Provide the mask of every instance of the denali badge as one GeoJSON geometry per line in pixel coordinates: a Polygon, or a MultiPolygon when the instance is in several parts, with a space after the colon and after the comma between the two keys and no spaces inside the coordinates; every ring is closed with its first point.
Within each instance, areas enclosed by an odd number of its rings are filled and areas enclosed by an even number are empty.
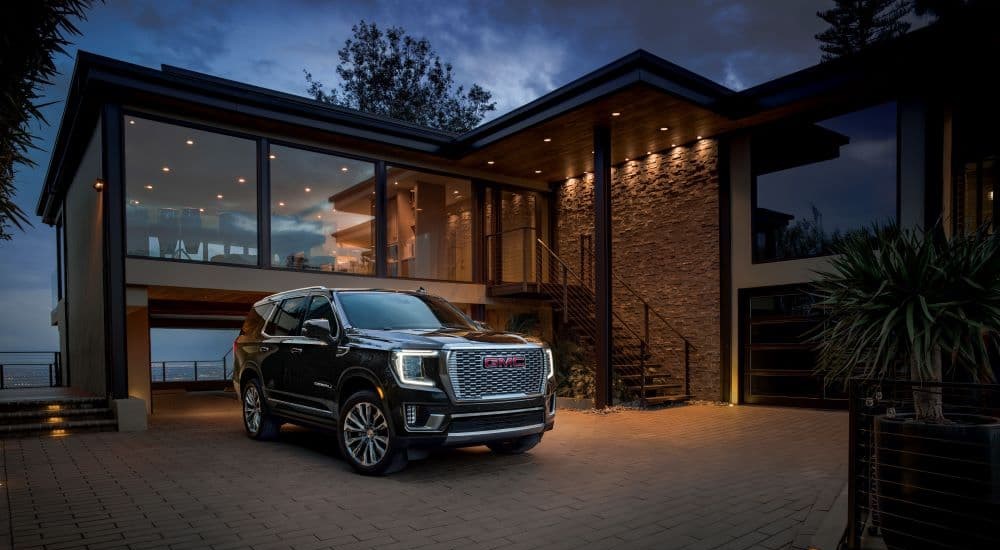
{"type": "Polygon", "coordinates": [[[501,357],[495,356],[487,356],[483,358],[483,368],[523,368],[526,366],[524,357],[518,356],[501,357]]]}

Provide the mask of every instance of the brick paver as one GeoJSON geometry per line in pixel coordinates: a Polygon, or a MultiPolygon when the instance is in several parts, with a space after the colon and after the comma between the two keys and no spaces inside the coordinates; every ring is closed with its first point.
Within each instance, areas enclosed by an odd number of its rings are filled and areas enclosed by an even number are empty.
{"type": "Polygon", "coordinates": [[[561,410],[555,430],[530,454],[512,457],[493,456],[484,448],[442,451],[389,478],[368,478],[356,475],[337,456],[332,438],[315,432],[286,427],[279,442],[258,443],[244,437],[235,400],[215,395],[200,395],[160,401],[149,432],[77,434],[65,438],[2,440],[0,528],[11,531],[0,546],[13,542],[15,548],[343,548],[547,548],[772,549],[804,546],[846,478],[847,419],[845,413],[775,408],[696,405],[655,411],[627,411],[604,416],[561,410]]]}

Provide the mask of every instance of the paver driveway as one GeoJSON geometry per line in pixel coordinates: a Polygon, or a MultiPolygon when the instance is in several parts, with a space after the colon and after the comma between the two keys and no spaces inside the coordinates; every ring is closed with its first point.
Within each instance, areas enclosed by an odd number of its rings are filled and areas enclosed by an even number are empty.
{"type": "Polygon", "coordinates": [[[314,432],[286,427],[280,442],[258,443],[244,437],[236,401],[219,395],[199,395],[160,402],[149,432],[80,434],[64,438],[2,440],[2,491],[0,529],[11,530],[14,547],[169,548],[478,548],[779,548],[804,546],[846,479],[847,418],[845,413],[773,408],[696,405],[656,411],[628,411],[604,416],[561,410],[555,428],[531,454],[512,457],[493,456],[484,448],[444,451],[388,478],[364,478],[353,473],[336,455],[332,439],[314,432]]]}

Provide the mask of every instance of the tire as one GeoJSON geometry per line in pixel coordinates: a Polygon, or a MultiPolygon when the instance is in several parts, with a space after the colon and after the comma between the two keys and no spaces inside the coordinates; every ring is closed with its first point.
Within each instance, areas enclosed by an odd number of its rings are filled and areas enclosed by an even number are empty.
{"type": "Polygon", "coordinates": [[[487,447],[495,453],[505,455],[513,455],[522,454],[533,449],[542,439],[542,434],[536,434],[513,439],[493,441],[486,443],[487,447]]]}
{"type": "Polygon", "coordinates": [[[341,407],[338,422],[337,438],[342,457],[360,474],[378,476],[396,472],[404,468],[408,462],[405,449],[395,449],[394,435],[389,416],[380,400],[374,392],[365,390],[352,394],[341,407]]]}
{"type": "Polygon", "coordinates": [[[252,439],[264,441],[276,439],[280,431],[281,424],[270,412],[267,406],[261,386],[257,379],[250,379],[244,386],[241,401],[243,422],[247,435],[252,439]]]}

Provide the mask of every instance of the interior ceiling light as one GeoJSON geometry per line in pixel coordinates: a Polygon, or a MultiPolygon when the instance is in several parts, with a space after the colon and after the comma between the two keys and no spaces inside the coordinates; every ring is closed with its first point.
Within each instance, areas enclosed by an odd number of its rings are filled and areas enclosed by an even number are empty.
{"type": "Polygon", "coordinates": [[[540,170],[535,170],[534,173],[536,174],[540,174],[543,172],[540,170]]]}
{"type": "Polygon", "coordinates": [[[185,143],[190,146],[194,144],[194,141],[191,139],[187,139],[185,143]]]}
{"type": "Polygon", "coordinates": [[[543,141],[546,142],[550,142],[553,140],[550,138],[544,138],[543,141]]]}
{"type": "Polygon", "coordinates": [[[660,127],[659,130],[662,131],[666,131],[670,129],[667,127],[660,127]]]}
{"type": "Polygon", "coordinates": [[[700,135],[699,135],[695,137],[697,138],[696,139],[700,140],[704,138],[700,135]]]}
{"type": "Polygon", "coordinates": [[[278,203],[279,206],[285,206],[285,203],[280,201],[278,203]]]}
{"type": "Polygon", "coordinates": [[[304,191],[307,193],[311,192],[311,188],[310,187],[306,187],[305,189],[304,187],[304,191]]]}
{"type": "Polygon", "coordinates": [[[646,154],[646,155],[650,155],[652,154],[651,151],[647,151],[646,154]]]}
{"type": "Polygon", "coordinates": [[[237,179],[238,183],[242,184],[246,182],[246,179],[242,177],[240,177],[237,179]]]}
{"type": "Polygon", "coordinates": [[[342,167],[341,170],[342,172],[346,172],[348,171],[348,167],[344,166],[346,167],[342,167]]]}
{"type": "Polygon", "coordinates": [[[616,112],[618,111],[610,113],[612,114],[610,116],[617,117],[621,115],[621,112],[616,112]]]}
{"type": "Polygon", "coordinates": [[[397,185],[398,187],[398,181],[394,181],[394,185],[397,185]]]}
{"type": "Polygon", "coordinates": [[[627,162],[631,160],[630,159],[629,157],[625,157],[625,161],[627,162]]]}
{"type": "Polygon", "coordinates": [[[495,161],[491,160],[486,162],[488,163],[486,164],[490,165],[494,165],[495,163],[495,161]]]}
{"type": "Polygon", "coordinates": [[[217,199],[223,199],[223,195],[221,194],[217,194],[217,199]]]}
{"type": "Polygon", "coordinates": [[[269,159],[273,160],[277,158],[275,154],[269,154],[269,159]]]}
{"type": "Polygon", "coordinates": [[[129,122],[130,125],[134,125],[135,124],[135,120],[134,119],[130,119],[129,122]]]}
{"type": "Polygon", "coordinates": [[[147,190],[151,190],[153,189],[153,185],[148,184],[144,186],[147,190]]]}
{"type": "Polygon", "coordinates": [[[166,166],[165,166],[160,169],[165,173],[169,173],[170,172],[170,168],[166,166]]]}
{"type": "Polygon", "coordinates": [[[455,194],[459,194],[459,191],[458,190],[454,190],[453,193],[455,194]]]}

